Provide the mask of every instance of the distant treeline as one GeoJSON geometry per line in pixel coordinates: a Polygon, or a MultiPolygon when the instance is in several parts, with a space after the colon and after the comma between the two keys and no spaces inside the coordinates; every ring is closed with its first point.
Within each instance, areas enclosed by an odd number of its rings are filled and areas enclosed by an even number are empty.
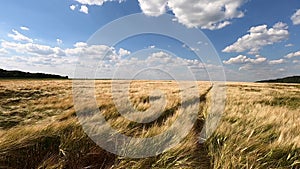
{"type": "Polygon", "coordinates": [[[33,73],[18,71],[9,71],[1,69],[0,70],[0,80],[1,78],[4,79],[32,79],[30,78],[35,79],[68,79],[68,76],[64,76],[48,74],[40,73],[33,73]]]}
{"type": "Polygon", "coordinates": [[[266,80],[258,81],[256,82],[267,83],[300,83],[300,76],[290,76],[292,77],[287,77],[278,79],[266,80]]]}

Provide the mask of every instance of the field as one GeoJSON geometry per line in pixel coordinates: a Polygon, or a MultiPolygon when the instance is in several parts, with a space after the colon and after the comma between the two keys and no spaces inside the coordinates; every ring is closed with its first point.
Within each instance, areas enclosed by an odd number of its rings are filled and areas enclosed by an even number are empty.
{"type": "MultiPolygon", "coordinates": [[[[199,89],[196,98],[200,100],[198,116],[196,121],[189,133],[179,144],[167,151],[154,157],[140,158],[131,158],[118,156],[105,150],[92,141],[87,135],[80,124],[74,107],[72,87],[72,81],[66,80],[0,80],[0,168],[10,168],[14,169],[33,168],[109,168],[117,169],[126,168],[206,168],[210,169],[249,168],[300,168],[300,84],[238,83],[230,82],[226,83],[226,105],[221,121],[213,135],[204,143],[199,142],[200,132],[211,109],[212,84],[208,82],[198,82],[199,89]]],[[[181,90],[175,81],[134,81],[130,83],[129,98],[134,109],[141,111],[145,111],[151,107],[149,95],[153,89],[159,89],[165,93],[166,105],[161,115],[155,121],[144,124],[131,121],[121,116],[112,99],[111,81],[105,80],[95,81],[95,91],[97,106],[109,124],[121,133],[129,136],[145,138],[157,135],[167,130],[176,120],[180,113],[181,99],[180,95],[181,90]]],[[[91,117],[96,121],[98,117],[91,117]]]]}

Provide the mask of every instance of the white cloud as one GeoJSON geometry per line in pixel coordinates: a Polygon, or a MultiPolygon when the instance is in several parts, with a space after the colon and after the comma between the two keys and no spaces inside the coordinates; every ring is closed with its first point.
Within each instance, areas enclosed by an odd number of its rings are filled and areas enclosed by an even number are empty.
{"type": "Polygon", "coordinates": [[[82,4],[89,5],[95,5],[102,6],[105,1],[106,0],[75,0],[78,2],[82,4]]]}
{"type": "Polygon", "coordinates": [[[248,79],[250,75],[251,76],[256,77],[254,78],[258,80],[267,79],[272,79],[272,77],[275,77],[284,76],[282,73],[286,71],[284,68],[280,68],[276,67],[275,69],[274,65],[268,65],[260,66],[253,64],[248,64],[241,66],[239,69],[239,71],[243,72],[243,70],[246,74],[243,75],[247,77],[248,79]]]}
{"type": "Polygon", "coordinates": [[[152,1],[146,0],[139,0],[139,3],[140,7],[143,12],[144,13],[149,16],[158,16],[164,14],[166,11],[167,0],[150,0],[152,1]]]}
{"type": "Polygon", "coordinates": [[[291,19],[294,25],[299,25],[300,23],[300,9],[299,9],[292,15],[291,19]]]}
{"type": "MultiPolygon", "coordinates": [[[[158,16],[163,14],[168,10],[166,9],[172,10],[175,15],[177,21],[189,27],[197,27],[205,29],[212,29],[210,30],[220,29],[227,26],[231,24],[230,20],[234,18],[240,18],[244,16],[244,13],[238,9],[247,1],[245,0],[217,0],[213,1],[207,0],[151,0],[153,1],[145,0],[138,0],[141,9],[146,15],[153,16],[158,16]]],[[[122,2],[125,0],[75,0],[78,2],[85,5],[96,5],[100,6],[106,2],[117,1],[122,2]]]]}
{"type": "Polygon", "coordinates": [[[287,62],[283,59],[279,59],[277,60],[270,60],[269,63],[271,65],[281,64],[287,62]]]}
{"type": "Polygon", "coordinates": [[[80,10],[79,11],[83,13],[88,14],[89,10],[87,6],[85,5],[81,5],[80,10]]]}
{"type": "Polygon", "coordinates": [[[290,58],[299,57],[300,55],[300,51],[296,51],[298,52],[290,53],[283,57],[290,59],[290,58]]]}
{"type": "Polygon", "coordinates": [[[153,49],[157,46],[154,45],[152,45],[147,48],[152,49],[153,49]]]}
{"type": "MultiPolygon", "coordinates": [[[[298,71],[296,65],[291,63],[284,59],[273,60],[269,60],[266,58],[259,55],[258,55],[254,58],[247,58],[249,57],[242,55],[238,56],[230,59],[226,61],[223,61],[224,64],[229,65],[234,64],[237,66],[239,66],[238,70],[234,70],[235,68],[236,67],[227,66],[224,68],[232,68],[232,71],[238,76],[240,76],[236,79],[240,81],[242,79],[247,81],[252,80],[250,81],[255,81],[265,79],[269,79],[273,77],[287,76],[283,73],[286,73],[293,74],[298,71]]],[[[229,75],[229,79],[233,79],[236,78],[231,75],[233,74],[227,74],[228,77],[229,75]]]]}
{"type": "Polygon", "coordinates": [[[260,58],[254,59],[250,59],[250,63],[258,64],[261,63],[265,62],[267,59],[262,57],[260,58]]]}
{"type": "Polygon", "coordinates": [[[248,63],[257,64],[265,62],[267,59],[263,57],[259,56],[261,57],[256,57],[256,59],[249,58],[246,56],[242,55],[238,55],[237,57],[230,58],[229,60],[225,61],[222,62],[225,64],[241,64],[248,63]]]}
{"type": "Polygon", "coordinates": [[[62,68],[60,73],[62,74],[71,73],[73,68],[72,65],[74,65],[77,61],[75,57],[67,56],[64,50],[58,47],[53,47],[45,45],[30,43],[20,43],[3,41],[0,46],[4,49],[12,52],[4,58],[5,67],[11,67],[22,70],[22,69],[33,70],[37,67],[40,67],[36,70],[43,71],[44,70],[56,71],[59,67],[62,68]]]}
{"type": "Polygon", "coordinates": [[[286,44],[285,47],[291,47],[295,45],[290,43],[288,44],[286,44]]]}
{"type": "Polygon", "coordinates": [[[257,54],[264,46],[271,45],[278,42],[288,39],[289,35],[288,28],[287,24],[281,22],[277,22],[273,27],[268,29],[267,25],[263,25],[252,27],[250,28],[249,33],[240,38],[234,43],[232,45],[228,46],[224,49],[223,48],[223,52],[239,52],[250,51],[247,53],[252,54],[257,54]]]}
{"type": "Polygon", "coordinates": [[[103,4],[103,3],[107,2],[118,1],[120,3],[126,1],[124,0],[75,0],[78,2],[85,5],[95,5],[102,6],[103,4]]]}
{"type": "Polygon", "coordinates": [[[76,8],[76,5],[71,5],[70,8],[73,12],[76,8]]]}
{"type": "MultiPolygon", "coordinates": [[[[199,50],[201,49],[197,48],[190,47],[185,44],[183,44],[182,47],[194,52],[201,51],[199,50]]],[[[196,43],[199,44],[201,43],[196,43]]],[[[206,44],[205,43],[205,45],[206,45],[206,44]]]]}
{"type": "Polygon", "coordinates": [[[6,49],[2,48],[0,48],[0,56],[2,56],[9,53],[6,49]]]}
{"type": "Polygon", "coordinates": [[[8,38],[9,37],[15,40],[16,41],[30,42],[34,42],[33,41],[31,38],[27,37],[24,35],[13,29],[13,31],[12,29],[13,34],[8,34],[8,38]]]}
{"type": "Polygon", "coordinates": [[[131,53],[131,52],[125,49],[121,48],[120,48],[118,52],[119,55],[122,56],[130,55],[131,53]]]}
{"type": "Polygon", "coordinates": [[[78,42],[74,44],[74,47],[78,48],[83,47],[89,46],[88,45],[88,44],[84,42],[78,42]]]}
{"type": "MultiPolygon", "coordinates": [[[[105,66],[109,66],[118,62],[121,60],[121,55],[118,54],[113,47],[111,47],[104,45],[93,45],[89,46],[89,45],[83,42],[79,42],[75,44],[73,48],[68,48],[64,49],[57,47],[51,47],[51,46],[32,43],[20,43],[4,41],[1,44],[0,53],[3,49],[3,51],[13,51],[14,55],[10,58],[11,62],[15,61],[15,63],[19,62],[23,62],[27,64],[38,65],[42,65],[53,66],[77,63],[77,58],[84,58],[84,63],[101,63],[105,65],[105,66]]],[[[123,55],[126,51],[121,50],[123,55]]]]}
{"type": "Polygon", "coordinates": [[[200,60],[196,59],[188,59],[175,56],[173,56],[165,52],[161,51],[160,52],[156,52],[151,54],[145,59],[144,63],[146,66],[146,64],[150,65],[154,67],[159,65],[163,67],[167,65],[170,66],[175,67],[177,66],[182,67],[182,66],[190,69],[197,70],[202,69],[206,67],[212,67],[217,68],[217,66],[215,65],[202,63],[200,60]]]}
{"type": "Polygon", "coordinates": [[[225,64],[240,64],[245,63],[245,61],[247,58],[247,56],[241,55],[238,56],[233,58],[228,59],[230,60],[224,61],[222,62],[225,64]]]}
{"type": "MultiPolygon", "coordinates": [[[[203,68],[205,67],[213,67],[216,65],[206,65],[195,59],[186,59],[174,56],[168,53],[162,52],[158,52],[150,54],[145,57],[145,55],[135,55],[135,57],[121,57],[130,54],[131,52],[125,49],[121,48],[117,50],[113,47],[102,45],[89,45],[84,42],[76,42],[73,47],[65,49],[58,47],[28,42],[23,42],[7,41],[3,40],[0,44],[0,58],[2,54],[8,53],[9,55],[3,58],[3,62],[0,63],[1,67],[5,62],[5,67],[12,67],[18,69],[26,68],[28,70],[32,70],[36,69],[40,71],[48,70],[53,71],[61,71],[58,73],[63,74],[68,73],[69,76],[73,76],[69,72],[74,72],[75,64],[77,65],[76,69],[80,70],[79,72],[83,71],[82,77],[89,76],[93,79],[94,74],[88,74],[90,70],[98,70],[96,77],[113,77],[113,72],[117,71],[119,66],[121,66],[121,73],[125,69],[122,78],[131,78],[126,72],[136,73],[145,68],[152,68],[152,67],[168,71],[169,69],[177,76],[184,79],[189,79],[189,76],[187,77],[186,73],[182,73],[183,70],[206,74],[203,68]]],[[[162,77],[166,77],[165,73],[162,77]]],[[[153,77],[156,77],[154,72],[153,77]]]]}
{"type": "Polygon", "coordinates": [[[165,52],[160,51],[160,52],[153,53],[147,58],[151,60],[153,59],[153,60],[166,58],[170,58],[173,57],[169,54],[165,52]]]}
{"type": "Polygon", "coordinates": [[[173,76],[174,75],[182,79],[191,79],[194,77],[190,76],[190,71],[196,73],[202,78],[208,78],[206,72],[203,68],[206,67],[215,67],[215,65],[206,65],[197,60],[180,58],[164,52],[158,52],[150,54],[145,57],[145,55],[133,55],[136,57],[121,57],[123,52],[116,52],[115,48],[104,45],[89,45],[83,42],[79,42],[73,45],[75,47],[63,49],[58,47],[53,47],[45,45],[30,43],[26,43],[24,44],[20,43],[3,41],[0,45],[1,45],[0,51],[4,50],[13,51],[9,56],[2,58],[2,62],[0,62],[0,66],[2,67],[33,71],[37,70],[40,72],[50,72],[52,73],[69,75],[70,77],[74,77],[73,73],[75,68],[80,72],[76,77],[101,78],[110,78],[114,76],[114,72],[120,73],[115,77],[126,78],[132,78],[132,75],[146,68],[150,69],[143,72],[136,78],[170,78],[169,70],[173,76]],[[97,69],[97,73],[92,75],[89,71],[97,69]],[[161,70],[168,72],[167,74],[163,73],[160,76],[161,70]]]}
{"type": "Polygon", "coordinates": [[[175,57],[165,52],[161,51],[159,52],[151,53],[145,58],[142,56],[133,57],[121,59],[119,60],[118,65],[126,65],[126,68],[133,67],[142,67],[146,66],[153,67],[158,67],[175,66],[173,67],[180,66],[184,66],[187,68],[203,68],[204,65],[199,60],[195,59],[186,59],[178,57],[175,57]]]}
{"type": "Polygon", "coordinates": [[[49,56],[58,57],[65,56],[65,52],[61,49],[57,47],[52,47],[45,45],[36,44],[32,43],[17,43],[13,42],[3,41],[1,44],[2,47],[8,50],[12,50],[16,52],[28,55],[41,56],[49,56]]]}
{"type": "Polygon", "coordinates": [[[64,42],[60,39],[56,39],[57,44],[60,45],[64,42]]]}
{"type": "Polygon", "coordinates": [[[284,30],[288,29],[288,25],[286,23],[280,22],[276,22],[278,23],[274,24],[273,28],[277,30],[281,30],[284,29],[284,30]]]}
{"type": "MultiPolygon", "coordinates": [[[[176,15],[173,21],[177,21],[189,27],[198,27],[198,28],[214,30],[223,28],[231,24],[231,20],[235,18],[242,18],[245,13],[238,9],[248,0],[213,0],[215,1],[207,0],[145,0],[138,0],[141,9],[143,13],[149,16],[158,16],[163,14],[170,10],[176,15]]],[[[104,3],[116,1],[120,3],[126,0],[75,0],[83,5],[93,5],[102,6],[104,3]]]]}
{"type": "Polygon", "coordinates": [[[248,64],[241,66],[239,69],[239,71],[243,71],[244,70],[245,71],[250,70],[254,67],[250,64],[248,64]]]}
{"type": "Polygon", "coordinates": [[[264,57],[258,54],[254,56],[257,58],[264,58],[264,57]]]}
{"type": "Polygon", "coordinates": [[[200,28],[213,30],[222,28],[231,24],[230,20],[234,18],[240,18],[244,16],[244,13],[238,9],[247,1],[245,0],[217,0],[213,1],[209,0],[154,0],[156,1],[139,0],[140,6],[142,11],[147,15],[154,16],[158,16],[166,12],[166,9],[172,10],[175,15],[175,20],[189,27],[196,27],[200,28]]]}
{"type": "Polygon", "coordinates": [[[29,31],[31,29],[27,28],[29,27],[21,26],[20,29],[25,31],[29,31]]]}
{"type": "MultiPolygon", "coordinates": [[[[187,59],[171,55],[171,54],[162,51],[158,51],[160,52],[151,53],[146,56],[146,58],[142,55],[134,55],[134,57],[122,58],[117,64],[119,75],[121,72],[121,76],[117,75],[118,77],[127,76],[131,74],[135,74],[140,71],[146,69],[151,73],[143,76],[151,79],[155,77],[159,79],[166,75],[169,76],[167,78],[174,77],[172,76],[180,77],[180,79],[190,79],[194,78],[190,76],[191,71],[195,73],[205,74],[200,77],[206,76],[207,71],[203,71],[205,67],[212,67],[214,68],[218,66],[210,64],[204,64],[200,61],[196,59],[187,59]],[[158,70],[164,72],[168,72],[167,74],[163,74],[156,76],[151,75],[152,70],[158,70]]],[[[219,67],[216,69],[220,69],[219,67]]]]}
{"type": "Polygon", "coordinates": [[[89,60],[98,60],[96,61],[104,60],[108,60],[112,62],[116,62],[116,61],[120,60],[121,56],[118,55],[113,47],[111,47],[104,45],[89,45],[83,42],[77,42],[74,46],[74,48],[69,48],[65,50],[66,55],[74,57],[83,57],[89,60]]]}

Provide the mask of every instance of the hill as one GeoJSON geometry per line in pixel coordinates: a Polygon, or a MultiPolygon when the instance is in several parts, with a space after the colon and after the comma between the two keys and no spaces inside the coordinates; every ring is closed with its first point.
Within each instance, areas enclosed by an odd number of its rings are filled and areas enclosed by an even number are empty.
{"type": "Polygon", "coordinates": [[[68,79],[68,76],[63,76],[50,74],[38,73],[34,73],[18,71],[17,70],[11,71],[5,70],[0,68],[0,79],[25,79],[29,78],[34,79],[68,79]]]}
{"type": "Polygon", "coordinates": [[[258,81],[256,82],[265,83],[300,83],[300,76],[289,76],[291,77],[287,77],[278,79],[266,80],[258,81]]]}

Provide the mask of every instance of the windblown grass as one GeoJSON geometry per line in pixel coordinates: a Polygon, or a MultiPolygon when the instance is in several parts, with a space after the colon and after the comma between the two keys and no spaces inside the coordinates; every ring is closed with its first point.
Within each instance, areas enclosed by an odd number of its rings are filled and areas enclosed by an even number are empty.
{"type": "MultiPolygon", "coordinates": [[[[198,120],[189,134],[181,143],[168,151],[154,157],[135,159],[117,156],[104,150],[94,143],[84,132],[78,121],[73,105],[72,90],[72,82],[64,80],[58,81],[32,81],[20,80],[6,81],[2,80],[0,86],[0,168],[137,168],[253,168],[300,168],[300,113],[299,103],[300,85],[277,84],[241,83],[227,83],[227,97],[225,111],[218,129],[206,143],[199,144],[199,134],[210,106],[210,82],[199,82],[199,96],[200,100],[198,120]]],[[[133,122],[121,116],[114,104],[112,98],[111,81],[96,81],[96,98],[99,108],[109,123],[120,132],[129,136],[149,137],[164,132],[176,119],[181,102],[179,86],[173,81],[135,81],[131,83],[129,99],[135,110],[144,111],[151,107],[149,93],[154,89],[159,89],[164,92],[167,100],[166,107],[158,119],[147,124],[133,122]]]]}

